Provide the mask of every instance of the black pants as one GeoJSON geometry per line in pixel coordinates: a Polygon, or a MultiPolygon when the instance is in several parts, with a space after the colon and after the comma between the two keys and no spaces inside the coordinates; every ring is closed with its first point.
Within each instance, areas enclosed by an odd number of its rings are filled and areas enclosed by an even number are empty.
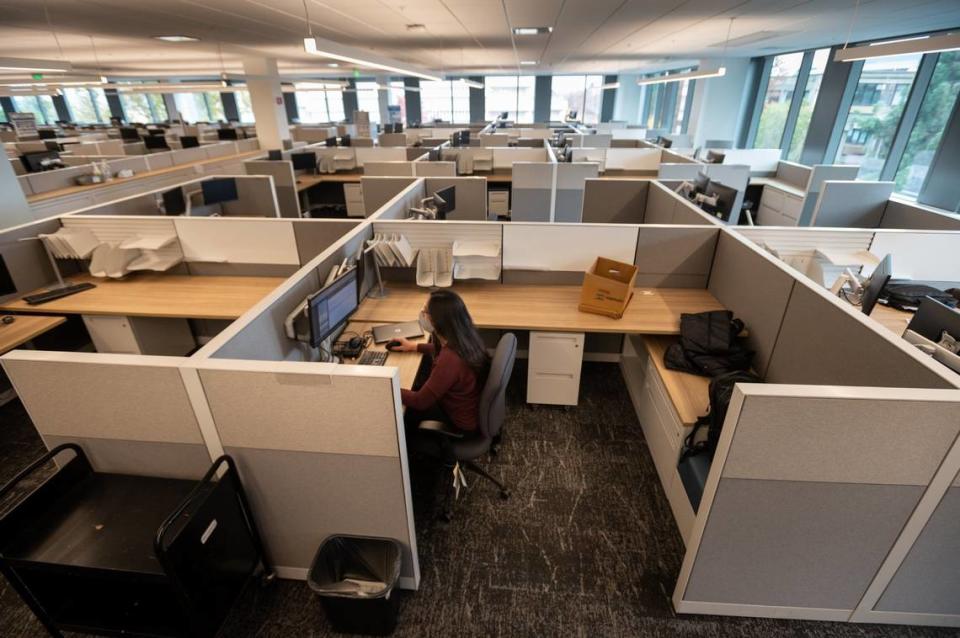
{"type": "Polygon", "coordinates": [[[407,408],[404,417],[406,440],[408,456],[412,454],[419,454],[452,463],[453,457],[450,447],[450,439],[446,436],[436,433],[419,431],[418,426],[423,421],[440,421],[447,424],[453,423],[439,405],[435,405],[423,411],[407,408]]]}

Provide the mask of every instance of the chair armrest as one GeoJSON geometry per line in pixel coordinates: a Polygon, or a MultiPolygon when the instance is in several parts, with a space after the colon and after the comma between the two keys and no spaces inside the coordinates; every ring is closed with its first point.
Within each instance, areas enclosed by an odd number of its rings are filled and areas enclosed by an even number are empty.
{"type": "Polygon", "coordinates": [[[424,431],[433,432],[446,436],[450,438],[462,439],[465,435],[461,432],[453,429],[447,424],[441,421],[425,420],[418,425],[418,430],[424,431]]]}

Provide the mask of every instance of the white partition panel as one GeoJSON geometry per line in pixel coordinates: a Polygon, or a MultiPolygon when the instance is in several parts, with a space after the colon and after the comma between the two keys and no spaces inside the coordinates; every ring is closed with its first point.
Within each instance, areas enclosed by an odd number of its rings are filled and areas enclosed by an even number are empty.
{"type": "Polygon", "coordinates": [[[653,149],[645,148],[607,148],[605,155],[605,170],[645,171],[655,172],[659,169],[661,158],[661,151],[658,147],[653,149]]]}
{"type": "Polygon", "coordinates": [[[533,224],[512,223],[504,225],[503,246],[504,270],[559,271],[586,271],[593,263],[597,257],[601,256],[627,263],[633,263],[637,245],[638,231],[636,227],[619,225],[559,224],[533,224]]]}
{"type": "Polygon", "coordinates": [[[780,149],[720,149],[717,151],[725,155],[723,164],[744,164],[749,165],[754,173],[776,173],[782,152],[780,149]]]}
{"type": "Polygon", "coordinates": [[[960,281],[960,232],[885,231],[877,230],[870,250],[879,257],[889,254],[893,255],[894,277],[933,281],[960,281]]]}
{"type": "Polygon", "coordinates": [[[186,261],[193,262],[278,264],[299,266],[299,257],[292,222],[285,220],[265,220],[250,218],[197,218],[177,217],[174,221],[186,261]]]}

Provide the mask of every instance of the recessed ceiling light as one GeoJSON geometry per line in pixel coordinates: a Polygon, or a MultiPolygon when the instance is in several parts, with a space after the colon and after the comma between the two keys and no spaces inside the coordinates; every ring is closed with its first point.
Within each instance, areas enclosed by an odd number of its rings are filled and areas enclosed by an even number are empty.
{"type": "Polygon", "coordinates": [[[551,33],[553,29],[548,26],[543,27],[514,27],[512,32],[516,35],[535,35],[551,33]]]}
{"type": "Polygon", "coordinates": [[[406,24],[406,31],[425,31],[426,29],[425,24],[416,23],[411,24],[406,24]]]}
{"type": "Polygon", "coordinates": [[[518,63],[521,65],[526,66],[536,65],[538,61],[532,60],[522,60],[518,63]]]}
{"type": "Polygon", "coordinates": [[[333,62],[327,64],[328,67],[336,68],[340,66],[339,63],[333,62]]]}
{"type": "Polygon", "coordinates": [[[194,42],[199,41],[199,38],[191,36],[183,35],[162,35],[160,36],[153,36],[154,38],[162,41],[179,43],[184,42],[194,42]]]}

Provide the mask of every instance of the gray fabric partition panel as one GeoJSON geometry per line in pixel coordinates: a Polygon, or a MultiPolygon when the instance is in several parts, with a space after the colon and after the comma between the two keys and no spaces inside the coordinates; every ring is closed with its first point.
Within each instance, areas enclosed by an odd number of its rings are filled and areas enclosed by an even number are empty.
{"type": "Polygon", "coordinates": [[[585,184],[581,221],[585,223],[618,223],[643,224],[650,182],[646,180],[622,180],[586,179],[585,184]]]}
{"type": "Polygon", "coordinates": [[[356,227],[359,222],[355,221],[317,221],[301,220],[293,223],[294,234],[299,256],[300,264],[304,265],[335,243],[342,237],[356,227]]]}
{"type": "Polygon", "coordinates": [[[656,228],[642,225],[639,230],[635,263],[638,267],[636,287],[706,288],[708,282],[720,231],[715,228],[656,228]]]}
{"type": "Polygon", "coordinates": [[[825,181],[821,190],[813,215],[812,225],[819,227],[874,228],[879,226],[888,200],[893,192],[894,182],[829,181],[825,181]]]}
{"type": "Polygon", "coordinates": [[[511,220],[518,222],[550,222],[550,216],[552,189],[527,189],[514,187],[511,196],[511,220]]]}
{"type": "Polygon", "coordinates": [[[411,177],[365,177],[361,178],[365,211],[368,218],[394,197],[414,182],[418,178],[411,177]]]}
{"type": "Polygon", "coordinates": [[[456,209],[447,215],[447,220],[464,221],[487,221],[487,182],[485,177],[426,177],[424,185],[428,196],[440,190],[451,186],[455,186],[456,209]]]}
{"type": "Polygon", "coordinates": [[[198,276],[227,276],[250,277],[289,277],[299,270],[297,266],[286,264],[225,263],[219,262],[188,262],[186,266],[188,274],[198,276]]]}
{"type": "Polygon", "coordinates": [[[346,534],[386,536],[397,539],[405,547],[401,577],[413,578],[413,560],[406,524],[406,507],[399,458],[258,449],[225,446],[225,451],[235,458],[242,480],[249,485],[247,493],[273,564],[277,566],[308,569],[320,544],[331,534],[346,534]],[[301,498],[264,498],[269,494],[298,494],[301,498]],[[383,491],[388,484],[394,486],[393,491],[383,491]],[[272,521],[283,521],[284,525],[275,525],[272,521]],[[304,507],[303,498],[310,504],[304,507]]]}
{"type": "MultiPolygon", "coordinates": [[[[0,234],[0,252],[18,293],[26,293],[46,285],[54,281],[56,277],[40,240],[19,241],[26,238],[35,237],[39,234],[50,234],[56,232],[61,226],[59,219],[52,219],[5,231],[0,234]]],[[[68,261],[57,264],[63,273],[71,273],[75,270],[68,261]]]]}
{"type": "Polygon", "coordinates": [[[581,214],[583,203],[584,191],[579,189],[557,189],[555,197],[555,201],[554,222],[560,222],[575,223],[581,221],[581,214]]]}
{"type": "Polygon", "coordinates": [[[275,188],[281,217],[295,219],[299,219],[301,215],[300,208],[299,195],[295,187],[281,186],[276,186],[275,188]]]}
{"type": "Polygon", "coordinates": [[[43,435],[44,442],[49,450],[63,443],[77,443],[84,451],[95,470],[102,472],[185,479],[200,479],[211,466],[212,461],[205,445],[201,444],[137,441],[54,435],[43,435]]]}
{"type": "MultiPolygon", "coordinates": [[[[831,300],[798,281],[794,287],[765,377],[769,383],[915,388],[953,388],[951,384],[878,332],[867,328],[831,300]]],[[[755,281],[757,276],[746,273],[746,281],[755,281]]],[[[748,329],[754,330],[748,321],[748,329]]]]}
{"type": "Polygon", "coordinates": [[[950,487],[946,493],[874,608],[880,611],[960,615],[960,568],[960,487],[950,487]]]}
{"type": "Polygon", "coordinates": [[[856,607],[923,493],[924,487],[784,481],[721,479],[684,595],[684,600],[750,605],[852,610],[856,607]]]}
{"type": "Polygon", "coordinates": [[[924,209],[907,202],[891,199],[887,203],[879,226],[883,228],[929,230],[951,230],[956,231],[960,230],[960,215],[946,212],[936,212],[924,209]]]}
{"type": "MultiPolygon", "coordinates": [[[[713,221],[712,218],[697,207],[690,203],[683,201],[678,198],[674,198],[675,201],[672,222],[671,223],[677,225],[691,225],[716,226],[723,223],[719,220],[713,221]]],[[[735,208],[734,215],[738,215],[735,208]]]]}
{"type": "Polygon", "coordinates": [[[723,231],[719,236],[709,281],[708,290],[728,309],[744,321],[748,331],[747,344],[757,352],[752,367],[763,377],[768,376],[768,369],[794,283],[790,274],[746,241],[723,231]]]}
{"type": "Polygon", "coordinates": [[[658,182],[650,181],[648,190],[644,216],[644,223],[649,224],[669,224],[673,223],[673,213],[676,202],[671,193],[662,185],[658,182]]]}

